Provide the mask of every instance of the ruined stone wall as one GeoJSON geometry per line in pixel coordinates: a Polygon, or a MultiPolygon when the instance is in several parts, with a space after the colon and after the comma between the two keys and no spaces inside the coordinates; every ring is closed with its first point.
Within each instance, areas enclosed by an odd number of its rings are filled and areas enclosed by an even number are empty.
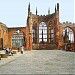
{"type": "Polygon", "coordinates": [[[75,46],[75,24],[70,22],[71,23],[65,22],[64,23],[59,25],[59,47],[62,48],[60,47],[64,48],[64,44],[63,35],[63,30],[68,27],[68,28],[72,29],[72,30],[74,34],[74,42],[73,46],[75,46]]]}
{"type": "MultiPolygon", "coordinates": [[[[25,40],[26,38],[27,40],[26,34],[27,36],[26,31],[26,27],[16,27],[12,28],[8,28],[8,33],[9,41],[9,45],[12,49],[12,39],[13,33],[17,30],[21,30],[24,34],[25,40]]],[[[25,48],[27,48],[26,40],[25,41],[25,48]]]]}
{"type": "Polygon", "coordinates": [[[8,27],[4,24],[0,22],[0,38],[4,39],[3,40],[3,47],[8,47],[9,46],[8,37],[8,27]]]}

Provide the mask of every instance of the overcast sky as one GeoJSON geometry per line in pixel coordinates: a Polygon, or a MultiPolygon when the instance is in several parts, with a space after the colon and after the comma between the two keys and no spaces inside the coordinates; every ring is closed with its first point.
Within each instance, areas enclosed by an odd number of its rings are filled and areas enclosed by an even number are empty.
{"type": "Polygon", "coordinates": [[[60,5],[60,22],[68,21],[73,22],[75,23],[74,15],[75,17],[74,12],[74,0],[0,0],[0,22],[2,22],[8,26],[9,27],[22,27],[26,26],[26,21],[27,17],[28,7],[29,2],[30,2],[31,8],[31,13],[32,11],[34,15],[35,13],[36,8],[37,6],[38,14],[39,15],[47,15],[48,13],[48,9],[50,6],[50,12],[53,13],[54,13],[55,8],[55,4],[59,3],[60,5]]]}

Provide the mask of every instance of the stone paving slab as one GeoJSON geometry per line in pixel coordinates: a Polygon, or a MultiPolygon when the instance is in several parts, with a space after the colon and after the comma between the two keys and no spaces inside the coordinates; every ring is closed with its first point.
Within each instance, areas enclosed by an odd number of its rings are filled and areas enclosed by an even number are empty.
{"type": "Polygon", "coordinates": [[[0,67],[7,64],[8,63],[9,63],[15,60],[23,55],[23,54],[20,53],[22,52],[18,52],[15,54],[12,55],[14,56],[7,56],[7,58],[1,58],[0,63],[0,67]]]}
{"type": "MultiPolygon", "coordinates": [[[[0,74],[75,74],[75,53],[73,52],[68,52],[60,50],[34,50],[30,51],[25,51],[24,54],[17,53],[19,54],[15,55],[13,59],[11,59],[12,57],[12,56],[7,60],[11,60],[12,61],[7,63],[8,64],[3,63],[2,65],[0,62],[0,74]],[[4,64],[6,65],[3,65],[4,64]]],[[[7,57],[6,59],[3,60],[6,61],[7,57]]]]}

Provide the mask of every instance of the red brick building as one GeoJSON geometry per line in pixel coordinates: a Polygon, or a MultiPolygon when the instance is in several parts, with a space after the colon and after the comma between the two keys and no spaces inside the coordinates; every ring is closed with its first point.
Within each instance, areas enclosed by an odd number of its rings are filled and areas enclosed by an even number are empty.
{"type": "Polygon", "coordinates": [[[48,10],[48,14],[46,15],[38,15],[37,7],[36,10],[36,14],[33,14],[30,10],[30,4],[29,2],[28,9],[27,24],[27,26],[25,27],[20,27],[10,28],[6,27],[7,32],[6,34],[8,35],[2,34],[3,30],[1,27],[0,32],[0,38],[2,39],[2,43],[1,41],[0,43],[4,44],[0,47],[5,47],[18,48],[20,46],[24,45],[25,48],[29,50],[36,49],[54,49],[65,48],[65,44],[67,43],[71,43],[73,46],[74,48],[75,42],[75,24],[70,22],[68,22],[61,24],[59,20],[59,4],[58,2],[56,7],[55,5],[55,12],[51,14],[50,11],[51,10],[48,10]],[[7,44],[5,44],[5,39],[7,40],[7,44]],[[6,35],[5,36],[5,37],[2,36],[6,35]]]}

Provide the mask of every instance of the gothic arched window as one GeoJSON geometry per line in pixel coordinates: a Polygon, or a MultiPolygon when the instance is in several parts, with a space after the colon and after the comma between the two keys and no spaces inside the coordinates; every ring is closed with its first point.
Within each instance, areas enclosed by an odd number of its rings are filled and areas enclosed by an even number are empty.
{"type": "Polygon", "coordinates": [[[42,21],[39,25],[39,43],[46,43],[47,41],[47,27],[45,23],[43,22],[42,21]]]}
{"type": "Polygon", "coordinates": [[[67,43],[67,42],[74,43],[74,34],[72,29],[68,27],[64,29],[63,32],[64,42],[67,43]]]}

